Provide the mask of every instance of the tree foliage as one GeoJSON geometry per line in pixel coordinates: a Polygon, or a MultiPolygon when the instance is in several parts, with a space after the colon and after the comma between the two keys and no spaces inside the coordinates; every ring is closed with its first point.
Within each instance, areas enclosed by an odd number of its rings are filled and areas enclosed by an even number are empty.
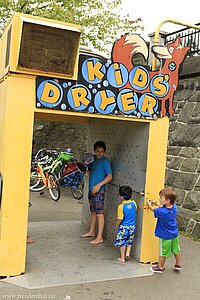
{"type": "Polygon", "coordinates": [[[47,1],[43,0],[38,1],[32,0],[0,0],[0,33],[2,33],[4,27],[12,15],[14,11],[18,12],[62,21],[81,25],[82,29],[81,40],[81,44],[105,52],[105,49],[108,49],[108,45],[112,45],[115,39],[125,32],[134,32],[138,27],[143,28],[137,24],[138,19],[137,21],[129,20],[127,16],[123,18],[121,16],[121,0],[65,0],[61,1],[57,0],[51,0],[47,1]]]}

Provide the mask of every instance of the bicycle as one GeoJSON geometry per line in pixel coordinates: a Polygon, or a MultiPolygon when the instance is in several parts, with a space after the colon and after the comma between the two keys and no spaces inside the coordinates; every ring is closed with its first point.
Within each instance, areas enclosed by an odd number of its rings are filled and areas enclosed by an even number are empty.
{"type": "Polygon", "coordinates": [[[59,179],[59,183],[61,187],[66,188],[70,188],[72,194],[75,199],[79,200],[83,197],[84,183],[84,178],[87,168],[87,166],[82,162],[74,162],[67,164],[63,170],[61,177],[59,179]]]}
{"type": "Polygon", "coordinates": [[[63,167],[63,162],[66,162],[72,159],[72,155],[66,152],[60,152],[57,158],[53,161],[51,165],[47,165],[51,160],[52,162],[52,157],[49,158],[45,160],[42,157],[36,164],[36,168],[35,170],[31,172],[30,185],[30,190],[34,192],[42,191],[43,189],[47,188],[53,200],[58,201],[60,197],[60,187],[58,179],[59,175],[60,177],[61,169],[62,165],[63,167]],[[44,160],[42,164],[41,160],[44,160]],[[43,168],[43,164],[45,165],[43,168]]]}
{"type": "Polygon", "coordinates": [[[84,178],[89,165],[93,162],[94,158],[93,154],[89,153],[85,153],[84,155],[83,153],[82,159],[81,161],[77,161],[75,157],[74,157],[73,161],[67,163],[63,169],[60,177],[59,178],[59,183],[61,187],[66,188],[70,188],[72,194],[74,198],[79,200],[83,197],[84,187],[84,178]]]}
{"type": "MultiPolygon", "coordinates": [[[[60,152],[57,158],[53,162],[50,166],[45,165],[44,167],[37,161],[37,168],[35,174],[33,171],[31,174],[31,182],[30,191],[42,191],[46,187],[48,189],[53,200],[58,201],[61,193],[59,188],[70,188],[72,194],[74,198],[79,200],[83,197],[84,183],[84,177],[88,167],[88,165],[92,163],[94,159],[93,155],[89,153],[84,154],[81,162],[77,162],[75,157],[72,153],[68,147],[67,152],[60,152]]],[[[43,164],[47,164],[49,160],[49,156],[48,159],[43,164]]],[[[42,161],[44,161],[44,157],[41,157],[42,161]]]]}

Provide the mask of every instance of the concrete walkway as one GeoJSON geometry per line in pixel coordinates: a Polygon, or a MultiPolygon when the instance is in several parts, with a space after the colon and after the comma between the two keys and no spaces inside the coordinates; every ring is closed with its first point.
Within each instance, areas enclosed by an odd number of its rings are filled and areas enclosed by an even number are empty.
{"type": "Polygon", "coordinates": [[[91,246],[88,242],[88,239],[79,239],[83,228],[80,221],[54,221],[52,222],[39,222],[31,223],[29,227],[32,236],[37,236],[37,242],[33,245],[28,245],[27,254],[26,274],[8,279],[5,282],[31,289],[65,285],[86,283],[135,277],[152,275],[152,272],[148,271],[149,266],[140,264],[135,261],[131,261],[124,265],[119,263],[116,259],[118,253],[114,247],[107,242],[95,247],[91,246]]]}
{"type": "Polygon", "coordinates": [[[80,221],[82,207],[81,203],[73,198],[69,192],[63,190],[61,199],[57,202],[51,200],[47,192],[43,197],[36,193],[31,193],[31,200],[32,206],[30,210],[28,229],[29,235],[35,240],[35,244],[27,244],[26,271],[24,275],[14,277],[3,280],[5,282],[31,289],[65,285],[86,283],[144,276],[152,276],[152,272],[149,271],[149,266],[141,264],[133,260],[125,264],[121,264],[116,260],[119,254],[117,249],[111,243],[105,242],[95,247],[89,244],[90,238],[82,239],[80,237],[81,233],[88,230],[80,221]]]}
{"type": "Polygon", "coordinates": [[[192,241],[188,238],[184,237],[180,239],[182,251],[182,269],[180,273],[174,272],[172,268],[174,264],[173,258],[169,258],[166,265],[166,270],[164,274],[153,274],[148,270],[149,266],[132,261],[124,265],[117,262],[118,252],[112,245],[106,242],[97,247],[93,247],[89,244],[87,239],[80,239],[79,236],[84,228],[80,221],[81,215],[81,204],[70,196],[69,192],[64,191],[63,196],[59,202],[55,202],[46,194],[43,198],[35,194],[31,194],[31,201],[33,205],[29,210],[29,233],[36,243],[27,245],[27,252],[26,273],[21,276],[0,280],[0,299],[71,299],[96,299],[110,300],[123,299],[155,299],[159,298],[164,299],[200,299],[200,251],[200,243],[192,241]]]}

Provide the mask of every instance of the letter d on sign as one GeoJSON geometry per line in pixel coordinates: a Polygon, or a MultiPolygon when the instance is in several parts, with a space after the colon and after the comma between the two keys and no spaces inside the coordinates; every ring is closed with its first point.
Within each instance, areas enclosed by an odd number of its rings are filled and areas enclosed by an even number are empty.
{"type": "Polygon", "coordinates": [[[46,82],[46,85],[45,83],[44,88],[41,96],[41,100],[45,102],[54,103],[56,103],[60,97],[60,90],[55,85],[48,82],[46,82]]]}
{"type": "Polygon", "coordinates": [[[45,81],[41,82],[37,89],[37,99],[43,106],[51,108],[57,106],[61,101],[63,97],[63,91],[61,86],[56,82],[52,80],[43,80],[45,81]]]}

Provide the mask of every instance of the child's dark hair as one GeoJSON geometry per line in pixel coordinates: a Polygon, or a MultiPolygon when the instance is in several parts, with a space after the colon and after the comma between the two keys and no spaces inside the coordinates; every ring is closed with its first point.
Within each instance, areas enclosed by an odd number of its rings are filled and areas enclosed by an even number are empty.
{"type": "Polygon", "coordinates": [[[119,195],[125,199],[126,200],[127,200],[131,199],[132,195],[132,191],[133,192],[131,187],[127,185],[123,186],[120,186],[119,191],[119,195]]]}
{"type": "Polygon", "coordinates": [[[99,147],[104,149],[105,152],[106,150],[106,144],[102,141],[98,141],[94,144],[93,149],[94,147],[94,152],[98,147],[99,149],[99,147]]]}
{"type": "Polygon", "coordinates": [[[169,199],[171,204],[173,204],[175,202],[177,195],[175,191],[171,188],[163,188],[159,193],[159,195],[165,197],[163,198],[169,199]]]}

